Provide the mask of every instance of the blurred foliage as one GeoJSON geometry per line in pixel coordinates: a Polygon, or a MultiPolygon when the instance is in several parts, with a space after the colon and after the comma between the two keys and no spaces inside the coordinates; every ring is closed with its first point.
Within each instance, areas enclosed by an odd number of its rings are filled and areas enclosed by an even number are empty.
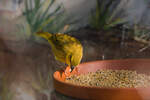
{"type": "Polygon", "coordinates": [[[97,0],[96,12],[93,14],[92,15],[90,18],[90,26],[95,29],[99,30],[101,29],[106,30],[111,29],[111,28],[116,26],[116,25],[125,23],[126,21],[126,20],[122,18],[118,18],[114,19],[115,9],[118,7],[116,6],[113,8],[112,9],[113,3],[117,0],[97,0]]]}
{"type": "Polygon", "coordinates": [[[44,31],[52,33],[63,32],[67,30],[66,27],[69,25],[66,25],[65,20],[63,6],[60,4],[57,5],[55,4],[56,0],[43,0],[45,1],[37,0],[25,0],[24,2],[25,6],[25,10],[24,10],[23,14],[25,18],[27,23],[23,23],[22,25],[19,25],[19,28],[21,28],[21,32],[26,32],[24,33],[28,34],[28,37],[33,40],[35,38],[34,34],[37,32],[44,31]]]}
{"type": "Polygon", "coordinates": [[[12,91],[11,93],[8,87],[10,86],[8,86],[7,77],[6,76],[2,78],[1,81],[1,85],[0,96],[0,100],[12,100],[13,95],[12,91]]]}
{"type": "Polygon", "coordinates": [[[47,68],[46,72],[42,72],[42,70],[38,67],[36,71],[38,73],[36,73],[38,81],[40,82],[36,83],[38,82],[32,82],[31,84],[33,89],[40,93],[45,94],[47,96],[47,100],[50,100],[50,95],[52,88],[51,86],[52,82],[52,72],[48,69],[47,68]]]}
{"type": "Polygon", "coordinates": [[[146,27],[135,24],[133,30],[134,34],[134,38],[135,40],[143,43],[150,44],[150,27],[146,27]]]}
{"type": "Polygon", "coordinates": [[[39,91],[44,91],[42,90],[50,89],[50,84],[51,80],[52,80],[50,75],[52,74],[49,72],[47,73],[49,74],[44,76],[41,71],[37,71],[37,75],[39,82],[38,84],[37,84],[33,82],[32,85],[33,88],[39,91]],[[46,77],[45,78],[45,76],[46,76],[46,77]]]}

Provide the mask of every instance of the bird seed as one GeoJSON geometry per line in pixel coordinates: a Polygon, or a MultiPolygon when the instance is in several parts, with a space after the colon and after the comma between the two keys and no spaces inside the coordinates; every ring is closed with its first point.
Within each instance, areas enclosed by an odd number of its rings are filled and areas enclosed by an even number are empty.
{"type": "Polygon", "coordinates": [[[133,88],[142,87],[146,87],[150,86],[150,77],[149,75],[137,73],[136,71],[126,70],[114,70],[108,69],[110,70],[99,70],[95,72],[90,72],[87,74],[76,75],[72,75],[66,78],[66,82],[71,83],[76,85],[85,86],[103,87],[108,88],[133,88]]]}

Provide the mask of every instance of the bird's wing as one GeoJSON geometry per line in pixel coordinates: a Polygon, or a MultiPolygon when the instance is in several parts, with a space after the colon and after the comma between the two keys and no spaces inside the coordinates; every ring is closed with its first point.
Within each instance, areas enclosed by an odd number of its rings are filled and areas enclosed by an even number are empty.
{"type": "Polygon", "coordinates": [[[72,47],[72,45],[75,45],[75,44],[81,43],[73,37],[69,36],[65,34],[55,34],[52,36],[52,39],[51,39],[54,45],[56,46],[56,48],[58,48],[58,49],[65,49],[66,52],[68,52],[68,50],[71,51],[69,50],[72,47]],[[67,51],[66,50],[67,50],[67,51]]]}

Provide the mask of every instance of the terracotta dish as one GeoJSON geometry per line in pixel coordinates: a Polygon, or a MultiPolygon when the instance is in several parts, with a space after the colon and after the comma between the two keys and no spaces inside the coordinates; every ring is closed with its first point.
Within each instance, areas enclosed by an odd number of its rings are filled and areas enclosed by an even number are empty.
{"type": "Polygon", "coordinates": [[[54,74],[54,86],[56,90],[57,91],[65,95],[73,97],[80,99],[97,100],[150,100],[150,87],[144,88],[109,88],[91,87],[86,87],[75,85],[68,83],[65,82],[65,78],[70,75],[73,74],[85,74],[89,72],[94,72],[98,70],[99,69],[114,69],[118,70],[123,69],[134,70],[138,72],[138,73],[142,73],[149,74],[150,76],[150,59],[126,59],[122,60],[111,60],[95,61],[91,62],[83,63],[77,66],[72,72],[72,73],[69,72],[70,68],[68,66],[65,71],[56,71],[54,74]]]}

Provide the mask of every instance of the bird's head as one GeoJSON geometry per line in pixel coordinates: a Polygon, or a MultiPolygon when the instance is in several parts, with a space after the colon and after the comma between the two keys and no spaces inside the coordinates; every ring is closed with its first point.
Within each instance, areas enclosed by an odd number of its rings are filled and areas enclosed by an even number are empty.
{"type": "Polygon", "coordinates": [[[73,68],[80,64],[83,54],[83,50],[81,45],[79,46],[77,46],[76,51],[75,49],[74,53],[72,53],[70,60],[70,64],[71,70],[75,69],[73,68]]]}

